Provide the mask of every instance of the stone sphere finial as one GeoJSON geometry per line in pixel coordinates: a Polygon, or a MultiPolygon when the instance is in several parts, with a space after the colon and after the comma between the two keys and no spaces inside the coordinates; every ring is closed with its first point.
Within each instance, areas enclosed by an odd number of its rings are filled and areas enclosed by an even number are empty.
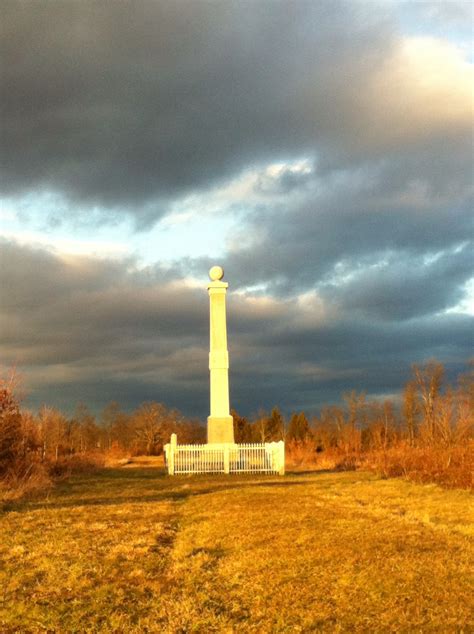
{"type": "Polygon", "coordinates": [[[209,276],[212,281],[217,281],[222,279],[224,275],[224,271],[222,267],[218,266],[213,266],[209,271],[209,276]]]}

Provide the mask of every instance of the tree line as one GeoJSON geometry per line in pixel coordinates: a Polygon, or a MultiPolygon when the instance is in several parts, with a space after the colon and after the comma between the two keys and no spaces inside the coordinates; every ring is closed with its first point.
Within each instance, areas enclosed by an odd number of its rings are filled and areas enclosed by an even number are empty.
{"type": "Polygon", "coordinates": [[[389,399],[379,400],[367,399],[365,392],[350,391],[342,394],[342,404],[323,407],[319,414],[308,418],[304,411],[293,413],[287,421],[276,406],[270,413],[261,412],[251,421],[234,411],[234,429],[236,442],[265,442],[277,440],[285,440],[290,443],[313,442],[317,453],[330,449],[337,449],[344,453],[356,453],[387,448],[402,441],[409,446],[454,446],[472,438],[474,419],[474,373],[472,369],[460,375],[454,385],[445,382],[445,368],[440,362],[430,361],[422,365],[413,365],[411,378],[405,385],[399,402],[389,399]]]}
{"type": "Polygon", "coordinates": [[[112,402],[105,407],[99,417],[94,416],[84,404],[79,404],[73,415],[69,417],[56,408],[44,405],[36,415],[26,411],[20,411],[20,406],[13,393],[12,387],[5,382],[0,393],[0,477],[16,459],[25,459],[29,456],[41,461],[55,461],[72,456],[111,452],[135,455],[150,455],[162,453],[164,444],[169,441],[171,433],[177,433],[182,443],[204,442],[205,431],[198,421],[188,419],[177,410],[168,408],[160,402],[144,402],[132,413],[124,412],[117,402],[112,402]]]}
{"type": "MultiPolygon", "coordinates": [[[[286,419],[277,406],[269,412],[261,411],[249,419],[233,411],[235,439],[238,443],[267,442],[285,440],[290,453],[303,445],[310,454],[338,453],[345,456],[357,456],[372,451],[386,451],[401,444],[408,448],[433,447],[453,447],[472,442],[474,421],[474,377],[473,366],[453,384],[446,383],[444,366],[437,361],[412,366],[412,375],[405,386],[399,403],[389,400],[369,400],[363,392],[351,391],[343,394],[342,404],[324,406],[318,415],[308,417],[305,412],[295,412],[286,419]]],[[[45,405],[35,414],[20,409],[13,377],[0,383],[0,478],[17,465],[33,460],[50,462],[93,453],[110,453],[134,455],[160,455],[172,432],[176,433],[180,444],[206,442],[206,431],[199,421],[187,418],[180,412],[157,402],[145,402],[131,413],[126,413],[116,401],[108,404],[96,418],[83,403],[78,405],[73,416],[67,416],[58,409],[45,405]]]]}

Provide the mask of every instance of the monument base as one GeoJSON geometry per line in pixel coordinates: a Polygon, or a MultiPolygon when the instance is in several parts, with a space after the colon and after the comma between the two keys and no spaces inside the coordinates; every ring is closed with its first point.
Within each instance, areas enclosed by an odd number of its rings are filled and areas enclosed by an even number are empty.
{"type": "Polygon", "coordinates": [[[217,417],[211,416],[207,418],[207,442],[210,444],[234,443],[233,417],[229,415],[230,416],[217,417]]]}

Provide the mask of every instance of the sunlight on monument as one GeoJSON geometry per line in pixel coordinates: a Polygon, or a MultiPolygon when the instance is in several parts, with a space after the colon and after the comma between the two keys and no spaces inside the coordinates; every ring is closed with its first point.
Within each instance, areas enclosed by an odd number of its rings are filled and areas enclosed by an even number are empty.
{"type": "Polygon", "coordinates": [[[216,473],[277,473],[284,476],[285,462],[285,447],[283,441],[267,443],[235,444],[234,439],[233,419],[230,414],[229,397],[229,357],[227,347],[226,302],[227,282],[223,282],[224,270],[219,266],[213,266],[209,272],[210,281],[207,286],[210,300],[210,345],[209,360],[210,382],[210,414],[207,420],[207,445],[178,445],[176,434],[172,434],[170,442],[164,447],[166,464],[169,474],[216,473]]]}
{"type": "Polygon", "coordinates": [[[224,274],[223,268],[215,266],[210,269],[209,274],[211,281],[208,285],[210,304],[210,348],[209,359],[210,381],[210,415],[207,420],[207,435],[208,443],[234,443],[233,419],[230,414],[229,399],[229,384],[228,380],[229,358],[227,347],[226,309],[226,295],[228,283],[222,281],[224,274]]]}

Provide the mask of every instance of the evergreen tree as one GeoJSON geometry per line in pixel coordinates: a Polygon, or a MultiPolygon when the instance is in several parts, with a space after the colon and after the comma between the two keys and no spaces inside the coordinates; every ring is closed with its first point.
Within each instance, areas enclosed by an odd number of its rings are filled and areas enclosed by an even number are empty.
{"type": "Polygon", "coordinates": [[[234,439],[236,443],[248,443],[252,442],[252,430],[251,426],[245,417],[241,417],[235,410],[231,410],[231,415],[233,416],[234,434],[234,439]]]}
{"type": "Polygon", "coordinates": [[[278,407],[276,405],[272,410],[269,418],[267,424],[267,440],[272,441],[279,441],[284,439],[285,435],[285,422],[283,417],[278,407]]]}
{"type": "Polygon", "coordinates": [[[289,440],[293,440],[302,441],[310,436],[310,430],[308,421],[303,411],[299,413],[294,413],[291,418],[288,429],[287,438],[289,440]]]}
{"type": "Polygon", "coordinates": [[[22,439],[21,420],[19,405],[8,382],[1,380],[0,385],[0,476],[4,475],[14,462],[19,453],[22,439]]]}

